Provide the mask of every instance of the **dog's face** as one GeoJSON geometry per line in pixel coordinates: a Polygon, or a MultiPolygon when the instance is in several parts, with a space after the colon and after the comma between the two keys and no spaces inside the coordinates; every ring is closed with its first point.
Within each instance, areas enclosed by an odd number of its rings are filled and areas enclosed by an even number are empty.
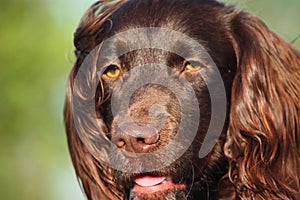
{"type": "MultiPolygon", "coordinates": [[[[230,97],[230,90],[236,66],[234,50],[225,27],[220,20],[201,15],[209,10],[212,14],[215,10],[211,5],[202,6],[191,3],[186,7],[180,2],[172,3],[161,7],[159,2],[144,1],[137,5],[133,3],[125,6],[111,15],[111,29],[105,38],[115,38],[107,40],[100,51],[100,57],[105,62],[100,62],[99,70],[106,99],[98,108],[98,115],[103,117],[105,123],[108,127],[108,137],[121,151],[114,152],[111,159],[115,166],[120,166],[115,171],[117,182],[123,185],[133,199],[181,199],[187,196],[192,196],[192,191],[211,183],[223,176],[227,169],[223,156],[219,152],[223,142],[217,142],[216,138],[208,138],[213,145],[217,144],[215,149],[210,149],[205,156],[199,158],[200,150],[208,131],[212,115],[212,98],[222,99],[225,112],[228,108],[226,96],[230,97]],[[211,29],[207,30],[207,24],[211,25],[211,29]],[[131,47],[138,44],[139,48],[131,47]],[[127,48],[132,50],[123,51],[127,48]]],[[[213,135],[220,136],[222,129],[226,130],[226,125],[222,122],[221,129],[213,135]]],[[[222,116],[217,116],[214,120],[223,120],[221,111],[216,111],[222,116]]]]}
{"type": "Polygon", "coordinates": [[[238,12],[212,0],[181,0],[175,1],[161,0],[101,1],[92,6],[82,21],[75,35],[75,41],[77,60],[71,73],[65,108],[65,120],[69,146],[74,166],[89,199],[123,199],[146,200],[196,199],[239,198],[269,199],[273,198],[288,199],[297,199],[299,188],[299,129],[295,128],[299,126],[299,53],[273,33],[257,18],[245,12],[238,12]],[[289,171],[297,171],[298,175],[292,177],[289,171]],[[279,49],[284,49],[284,53],[279,53],[279,49]]]}

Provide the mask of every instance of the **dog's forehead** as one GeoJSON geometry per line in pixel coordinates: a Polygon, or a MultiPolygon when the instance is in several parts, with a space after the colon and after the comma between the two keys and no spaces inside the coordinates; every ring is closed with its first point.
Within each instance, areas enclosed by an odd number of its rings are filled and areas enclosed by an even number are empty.
{"type": "Polygon", "coordinates": [[[138,56],[141,62],[149,60],[153,61],[167,60],[169,55],[160,53],[164,51],[173,53],[187,60],[195,58],[199,59],[211,57],[217,65],[226,66],[235,60],[235,56],[231,42],[228,36],[230,30],[228,30],[229,25],[223,20],[226,10],[223,4],[207,0],[179,0],[175,1],[165,0],[127,0],[121,6],[111,12],[99,32],[98,44],[104,43],[101,53],[103,66],[107,65],[117,60],[123,55],[129,52],[142,52],[138,56]],[[158,49],[163,51],[152,51],[152,53],[148,51],[145,58],[146,51],[140,51],[144,49],[158,49]]]}
{"type": "Polygon", "coordinates": [[[223,22],[225,9],[223,4],[207,0],[182,0],[178,1],[162,0],[129,0],[111,14],[108,20],[110,24],[105,38],[115,37],[112,47],[120,51],[123,47],[134,46],[138,44],[142,47],[146,48],[165,47],[160,49],[169,49],[176,50],[181,49],[179,54],[193,52],[193,45],[199,43],[208,51],[213,52],[219,57],[229,54],[231,46],[230,42],[227,38],[228,31],[227,29],[228,25],[223,22]],[[225,50],[219,48],[219,46],[225,46],[229,48],[225,50]],[[129,34],[119,34],[126,31],[129,34]],[[190,39],[184,39],[187,35],[190,39]],[[144,28],[149,28],[148,30],[144,28]]]}
{"type": "MultiPolygon", "coordinates": [[[[219,20],[223,13],[224,5],[213,1],[205,0],[128,0],[118,9],[113,12],[110,17],[112,24],[112,32],[116,31],[118,32],[130,29],[144,27],[159,27],[187,33],[188,32],[199,31],[199,27],[209,31],[212,26],[214,28],[210,31],[216,31],[216,27],[212,24],[217,24],[222,20],[219,20]]],[[[157,37],[163,37],[161,35],[157,37]]]]}
{"type": "Polygon", "coordinates": [[[125,31],[119,32],[113,35],[105,41],[108,45],[113,46],[120,50],[127,48],[126,50],[134,51],[140,49],[159,49],[167,51],[173,51],[179,55],[181,55],[194,49],[201,50],[205,50],[202,44],[199,43],[198,39],[193,37],[186,33],[168,28],[160,27],[142,27],[138,28],[132,28],[125,31]]]}
{"type": "Polygon", "coordinates": [[[207,52],[205,47],[195,39],[184,33],[170,29],[157,27],[144,27],[142,28],[137,28],[131,29],[117,33],[108,38],[103,42],[101,51],[100,58],[108,62],[112,62],[119,59],[120,57],[129,59],[133,62],[138,60],[140,64],[145,62],[147,63],[151,63],[155,62],[164,63],[172,56],[172,60],[178,61],[173,57],[175,56],[182,59],[192,60],[195,58],[199,59],[203,61],[207,61],[211,59],[207,52]]]}

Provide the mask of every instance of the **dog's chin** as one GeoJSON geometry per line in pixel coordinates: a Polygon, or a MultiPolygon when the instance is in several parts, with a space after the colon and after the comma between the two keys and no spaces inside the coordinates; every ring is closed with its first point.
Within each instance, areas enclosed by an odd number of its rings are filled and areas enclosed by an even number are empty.
{"type": "Polygon", "coordinates": [[[135,193],[132,192],[130,195],[129,200],[185,200],[187,199],[186,194],[184,191],[167,191],[165,192],[157,193],[153,194],[135,193]]]}

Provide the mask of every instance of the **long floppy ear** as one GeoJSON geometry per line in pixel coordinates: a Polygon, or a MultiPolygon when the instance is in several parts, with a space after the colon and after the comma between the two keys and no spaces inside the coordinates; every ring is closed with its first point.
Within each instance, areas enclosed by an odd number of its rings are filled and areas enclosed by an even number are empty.
{"type": "Polygon", "coordinates": [[[112,170],[107,165],[103,164],[96,158],[90,153],[81,140],[79,136],[76,128],[74,124],[73,114],[72,99],[72,87],[73,75],[74,69],[71,73],[67,90],[67,94],[65,103],[64,114],[64,119],[70,153],[72,160],[76,173],[88,199],[90,200],[95,199],[123,199],[123,189],[119,185],[114,182],[114,178],[112,174],[112,170]]]}
{"type": "MultiPolygon", "coordinates": [[[[90,53],[102,41],[97,41],[106,30],[103,25],[111,14],[122,5],[125,1],[117,1],[103,0],[97,2],[92,6],[90,8],[82,19],[75,34],[74,43],[76,47],[76,55],[77,59],[71,72],[69,77],[64,112],[64,119],[70,153],[75,170],[88,199],[92,200],[105,199],[124,199],[124,188],[115,182],[113,171],[103,160],[108,159],[106,154],[97,154],[97,157],[91,150],[95,149],[93,142],[94,136],[101,137],[108,140],[105,131],[107,127],[99,114],[96,118],[92,118],[86,124],[76,118],[74,114],[76,112],[81,112],[88,116],[89,114],[87,110],[81,109],[80,103],[91,102],[95,104],[95,97],[97,100],[97,93],[100,100],[104,97],[104,91],[98,91],[93,87],[94,91],[92,91],[88,84],[85,88],[75,87],[75,80],[85,60],[89,54],[97,60],[96,55],[90,53]],[[93,94],[90,99],[85,97],[86,90],[90,90],[93,94]]],[[[87,75],[84,78],[83,82],[92,82],[95,77],[87,75]]],[[[92,66],[91,69],[96,69],[96,66],[92,66]]],[[[88,71],[88,73],[93,73],[92,71],[88,71]]]]}
{"type": "Polygon", "coordinates": [[[300,55],[298,51],[275,34],[269,30],[263,22],[256,17],[246,12],[239,12],[231,15],[230,20],[237,59],[237,69],[233,84],[231,101],[230,122],[227,136],[227,140],[224,147],[224,151],[230,162],[230,168],[229,175],[236,188],[238,196],[243,199],[300,199],[300,85],[300,55]]]}

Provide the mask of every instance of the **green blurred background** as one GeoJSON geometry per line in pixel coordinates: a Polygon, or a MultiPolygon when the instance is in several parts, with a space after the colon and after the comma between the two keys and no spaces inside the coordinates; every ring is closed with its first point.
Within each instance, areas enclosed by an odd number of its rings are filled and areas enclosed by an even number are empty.
{"type": "MultiPolygon", "coordinates": [[[[0,170],[0,200],[84,200],[83,196],[78,185],[68,152],[63,125],[62,113],[66,81],[68,73],[74,61],[72,40],[74,30],[82,15],[89,5],[95,1],[92,0],[0,0],[0,63],[1,67],[0,78],[0,170]]],[[[235,0],[223,1],[236,3],[239,8],[246,9],[261,17],[271,28],[285,39],[291,42],[300,35],[300,0],[294,0],[245,0],[241,1],[235,0]]],[[[300,48],[300,38],[293,44],[300,48]]]]}

